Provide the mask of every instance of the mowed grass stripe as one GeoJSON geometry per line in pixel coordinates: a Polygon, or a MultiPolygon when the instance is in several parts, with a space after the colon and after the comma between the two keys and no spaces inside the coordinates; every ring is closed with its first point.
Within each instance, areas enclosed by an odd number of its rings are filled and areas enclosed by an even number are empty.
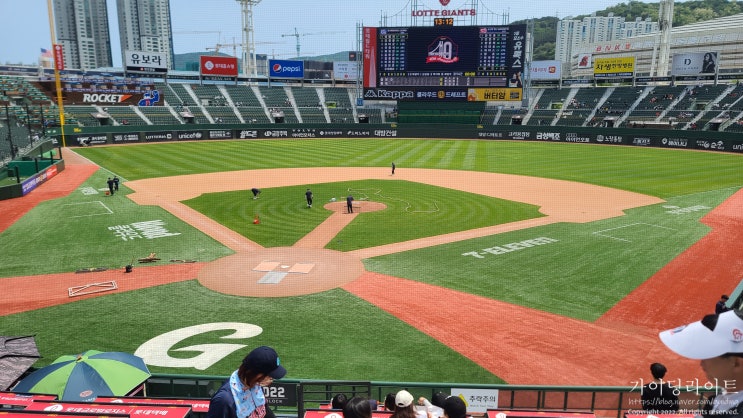
{"type": "Polygon", "coordinates": [[[384,139],[326,140],[308,140],[227,141],[157,144],[142,146],[81,148],[80,153],[125,178],[132,180],[143,178],[205,172],[242,170],[248,168],[371,166],[388,166],[393,160],[401,167],[414,167],[448,169],[470,169],[569,180],[601,185],[662,197],[738,186],[742,185],[743,159],[740,155],[667,149],[579,144],[502,141],[457,141],[384,139]],[[429,150],[441,143],[445,145],[441,147],[439,158],[428,155],[429,150]]]}

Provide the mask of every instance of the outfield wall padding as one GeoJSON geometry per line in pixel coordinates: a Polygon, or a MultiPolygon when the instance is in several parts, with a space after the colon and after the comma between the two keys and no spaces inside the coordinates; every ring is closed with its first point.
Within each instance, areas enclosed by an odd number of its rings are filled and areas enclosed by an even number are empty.
{"type": "Polygon", "coordinates": [[[739,133],[724,132],[652,129],[642,128],[604,128],[586,127],[497,125],[487,126],[479,125],[423,124],[410,123],[406,124],[287,124],[243,125],[189,125],[118,127],[75,128],[75,134],[65,136],[66,146],[91,146],[109,144],[189,141],[198,140],[217,140],[236,139],[240,140],[338,138],[398,138],[511,140],[597,144],[686,149],[743,153],[743,139],[739,133]]]}

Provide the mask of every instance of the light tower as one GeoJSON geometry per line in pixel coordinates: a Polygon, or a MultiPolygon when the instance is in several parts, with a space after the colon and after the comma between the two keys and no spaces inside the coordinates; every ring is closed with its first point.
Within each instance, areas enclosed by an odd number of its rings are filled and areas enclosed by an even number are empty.
{"type": "Polygon", "coordinates": [[[242,51],[243,73],[245,75],[257,76],[257,71],[253,19],[253,8],[262,1],[260,0],[237,0],[241,5],[242,27],[242,43],[243,47],[242,51]]]}
{"type": "Polygon", "coordinates": [[[667,76],[668,74],[669,59],[670,53],[670,41],[673,18],[674,0],[660,0],[659,19],[660,38],[659,47],[659,53],[657,61],[656,74],[658,76],[667,76]]]}

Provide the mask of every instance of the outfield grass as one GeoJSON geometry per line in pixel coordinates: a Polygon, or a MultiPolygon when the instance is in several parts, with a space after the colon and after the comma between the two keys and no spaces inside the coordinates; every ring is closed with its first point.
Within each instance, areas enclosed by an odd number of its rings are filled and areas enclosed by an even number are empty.
{"type": "Polygon", "coordinates": [[[387,140],[379,139],[327,140],[313,139],[308,140],[234,141],[213,141],[157,144],[121,147],[110,146],[81,148],[77,151],[127,180],[185,174],[252,169],[292,167],[330,167],[373,166],[388,167],[393,160],[400,171],[410,167],[493,172],[570,180],[622,189],[664,198],[696,192],[742,186],[743,160],[740,155],[667,149],[559,143],[497,141],[433,140],[387,140]]]}
{"type": "Polygon", "coordinates": [[[305,186],[262,189],[261,198],[254,200],[250,190],[205,194],[183,203],[265,247],[291,246],[326,219],[332,212],[321,207],[332,198],[344,202],[347,195],[352,194],[357,198],[384,203],[388,207],[381,211],[366,213],[358,217],[329,243],[326,248],[344,251],[370,247],[544,216],[538,212],[538,207],[530,205],[413,182],[369,180],[365,181],[352,181],[311,185],[315,199],[315,208],[308,210],[304,201],[305,186]],[[261,221],[261,226],[252,225],[252,219],[259,214],[261,221]]]}

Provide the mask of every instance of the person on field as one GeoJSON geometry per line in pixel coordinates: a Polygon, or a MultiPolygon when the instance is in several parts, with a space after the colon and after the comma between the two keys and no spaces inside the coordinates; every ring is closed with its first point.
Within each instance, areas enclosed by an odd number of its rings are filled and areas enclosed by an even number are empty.
{"type": "Polygon", "coordinates": [[[252,188],[251,191],[253,195],[253,199],[257,199],[259,196],[261,192],[261,190],[257,188],[252,188]]]}
{"type": "Polygon", "coordinates": [[[240,366],[219,389],[210,400],[207,418],[275,418],[275,414],[267,406],[263,390],[263,386],[269,386],[274,380],[283,378],[287,371],[281,364],[277,353],[272,347],[262,346],[251,351],[243,360],[240,366]]]}
{"type": "MultiPolygon", "coordinates": [[[[708,314],[699,321],[658,333],[660,340],[673,352],[687,358],[700,360],[700,364],[708,379],[708,384],[719,389],[704,401],[701,416],[705,418],[715,417],[736,418],[743,418],[743,332],[743,311],[732,310],[717,314],[708,314]]],[[[708,386],[700,381],[699,386],[708,386]]]]}
{"type": "Polygon", "coordinates": [[[115,191],[119,191],[119,185],[120,181],[118,177],[116,176],[114,176],[113,179],[114,185],[114,189],[115,191]]]}
{"type": "Polygon", "coordinates": [[[353,212],[353,203],[354,199],[352,195],[348,195],[346,199],[347,203],[347,213],[352,214],[353,212]]]}
{"type": "Polygon", "coordinates": [[[115,188],[114,181],[111,177],[108,177],[107,182],[108,187],[109,189],[109,193],[110,195],[114,195],[115,188]]]}
{"type": "Polygon", "coordinates": [[[308,188],[307,187],[305,194],[306,199],[308,207],[309,208],[313,207],[312,206],[313,200],[313,195],[312,191],[308,188]]]}

